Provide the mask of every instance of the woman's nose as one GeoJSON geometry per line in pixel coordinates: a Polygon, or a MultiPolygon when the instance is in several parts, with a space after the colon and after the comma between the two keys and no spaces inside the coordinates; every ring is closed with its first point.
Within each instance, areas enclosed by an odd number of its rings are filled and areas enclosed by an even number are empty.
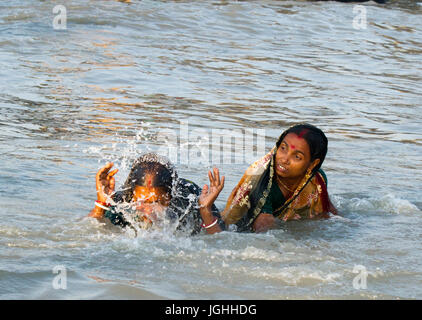
{"type": "Polygon", "coordinates": [[[289,162],[289,157],[286,155],[282,155],[280,158],[280,162],[283,164],[288,164],[289,162]]]}

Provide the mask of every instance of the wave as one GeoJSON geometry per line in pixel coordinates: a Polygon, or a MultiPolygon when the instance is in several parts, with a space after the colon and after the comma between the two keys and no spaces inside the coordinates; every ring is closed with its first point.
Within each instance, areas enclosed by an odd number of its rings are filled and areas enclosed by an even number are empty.
{"type": "Polygon", "coordinates": [[[413,214],[420,214],[421,210],[414,204],[408,200],[397,197],[390,193],[380,197],[359,198],[343,199],[339,199],[338,197],[334,197],[333,201],[338,202],[340,207],[352,212],[375,212],[379,213],[402,214],[406,215],[413,214]]]}
{"type": "Polygon", "coordinates": [[[67,279],[65,288],[55,288],[54,280],[58,273],[54,273],[50,270],[48,271],[44,270],[21,272],[13,272],[4,270],[0,270],[0,288],[0,299],[34,299],[38,300],[47,299],[69,299],[73,300],[90,299],[103,299],[111,297],[119,299],[164,299],[161,295],[155,294],[144,288],[140,287],[139,283],[125,281],[104,279],[93,275],[85,275],[68,269],[66,275],[67,279]]]}

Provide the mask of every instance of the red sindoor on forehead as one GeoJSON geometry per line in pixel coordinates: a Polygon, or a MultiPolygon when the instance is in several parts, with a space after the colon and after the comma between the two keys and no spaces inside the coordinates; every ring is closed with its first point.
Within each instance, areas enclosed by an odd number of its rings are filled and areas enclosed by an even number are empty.
{"type": "Polygon", "coordinates": [[[146,174],[145,179],[145,181],[146,187],[150,188],[152,185],[152,178],[151,174],[146,174]]]}
{"type": "Polygon", "coordinates": [[[304,138],[303,137],[307,132],[309,132],[309,129],[305,129],[307,128],[303,129],[297,136],[300,138],[304,138]]]}

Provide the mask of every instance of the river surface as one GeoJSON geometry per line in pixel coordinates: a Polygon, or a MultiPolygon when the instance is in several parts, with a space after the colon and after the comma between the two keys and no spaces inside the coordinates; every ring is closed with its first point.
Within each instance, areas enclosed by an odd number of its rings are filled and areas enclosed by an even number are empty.
{"type": "Polygon", "coordinates": [[[66,20],[58,1],[0,1],[0,207],[0,299],[415,299],[422,299],[422,3],[418,1],[390,1],[387,5],[368,2],[359,7],[351,3],[296,1],[111,1],[64,1],[66,20]],[[134,158],[149,150],[168,154],[182,176],[202,185],[207,182],[207,170],[216,165],[226,177],[226,185],[216,204],[220,209],[249,164],[269,151],[282,131],[299,122],[309,122],[323,129],[329,140],[329,151],[323,167],[328,177],[328,190],[341,215],[326,220],[287,222],[280,229],[261,234],[243,234],[230,231],[211,236],[177,236],[158,230],[134,233],[86,217],[95,202],[95,172],[109,160],[118,168],[117,187],[123,183],[134,158]]]}

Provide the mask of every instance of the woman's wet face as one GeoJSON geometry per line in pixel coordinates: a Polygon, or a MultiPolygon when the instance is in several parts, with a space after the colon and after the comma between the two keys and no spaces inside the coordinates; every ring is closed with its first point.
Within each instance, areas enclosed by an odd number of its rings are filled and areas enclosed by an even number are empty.
{"type": "Polygon", "coordinates": [[[136,185],[134,189],[133,194],[133,200],[136,202],[150,204],[154,203],[158,203],[165,206],[168,206],[170,200],[170,196],[163,187],[150,187],[140,186],[136,185]]]}
{"type": "Polygon", "coordinates": [[[135,186],[133,193],[133,201],[136,205],[136,209],[138,213],[143,215],[147,217],[152,221],[156,220],[160,216],[162,216],[169,205],[170,201],[170,196],[164,188],[159,187],[155,187],[135,186]]]}
{"type": "Polygon", "coordinates": [[[275,170],[277,175],[281,178],[293,179],[298,178],[298,179],[303,177],[308,169],[309,168],[313,169],[314,166],[318,164],[320,160],[318,159],[311,162],[311,156],[309,146],[306,140],[302,137],[294,133],[290,133],[285,136],[277,150],[275,164],[275,170]]]}

